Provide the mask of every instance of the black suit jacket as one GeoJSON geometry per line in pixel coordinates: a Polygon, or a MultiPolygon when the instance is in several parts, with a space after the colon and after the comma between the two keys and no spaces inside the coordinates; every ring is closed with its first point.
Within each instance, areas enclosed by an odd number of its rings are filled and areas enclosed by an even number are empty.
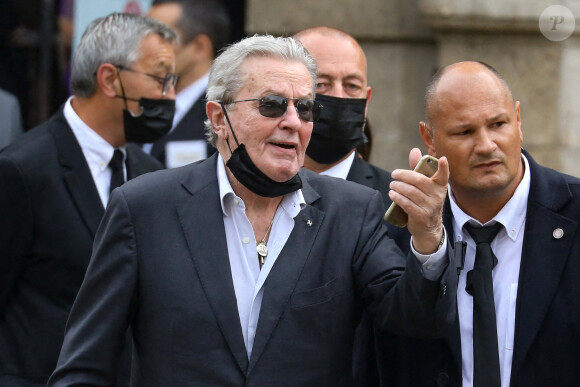
{"type": "Polygon", "coordinates": [[[351,386],[352,348],[355,328],[364,305],[377,316],[377,324],[385,329],[425,335],[437,334],[453,319],[456,276],[454,270],[446,270],[439,281],[425,280],[416,259],[407,259],[387,236],[382,217],[384,209],[379,193],[356,184],[316,174],[306,170],[300,171],[306,205],[295,218],[295,225],[267,279],[251,359],[247,357],[242,334],[228,254],[214,157],[185,167],[158,172],[133,180],[114,192],[95,241],[95,250],[84,282],[71,312],[58,367],[49,382],[49,386],[106,385],[114,373],[119,344],[127,325],[131,323],[135,345],[132,380],[134,386],[315,386],[351,386]]]}
{"type": "MultiPolygon", "coordinates": [[[[353,384],[356,386],[365,387],[376,386],[380,385],[378,368],[381,366],[377,363],[375,335],[371,318],[364,312],[356,332],[353,353],[353,384]]],[[[376,190],[380,192],[386,209],[392,202],[388,195],[389,189],[389,185],[392,180],[390,173],[369,163],[362,159],[355,152],[355,158],[347,176],[347,180],[355,182],[376,190]]],[[[395,240],[399,248],[406,254],[410,251],[410,234],[406,228],[401,228],[387,223],[389,237],[395,240]]]]}
{"type": "MultiPolygon", "coordinates": [[[[580,386],[580,226],[580,179],[565,175],[539,165],[524,151],[530,166],[531,179],[517,295],[511,383],[511,387],[580,386]],[[554,238],[554,230],[560,228],[564,233],[562,238],[554,238]]],[[[442,340],[416,340],[397,337],[383,337],[382,372],[388,380],[387,386],[461,386],[461,354],[459,327],[457,320],[442,340]]],[[[452,217],[450,207],[445,208],[446,226],[452,236],[452,217]]]]}
{"type": "MultiPolygon", "coordinates": [[[[62,343],[67,316],[83,279],[91,254],[93,240],[104,210],[89,168],[79,145],[61,110],[45,123],[23,135],[20,140],[0,153],[0,251],[0,386],[44,385],[54,369],[62,343]]],[[[134,146],[127,146],[127,170],[129,178],[161,168],[159,163],[134,146]]]]}
{"type": "Polygon", "coordinates": [[[164,165],[166,165],[166,147],[168,142],[196,140],[204,140],[207,145],[207,158],[217,150],[206,141],[204,122],[207,118],[205,107],[206,103],[205,93],[195,102],[191,108],[172,131],[154,143],[151,149],[151,155],[161,162],[164,165]]]}

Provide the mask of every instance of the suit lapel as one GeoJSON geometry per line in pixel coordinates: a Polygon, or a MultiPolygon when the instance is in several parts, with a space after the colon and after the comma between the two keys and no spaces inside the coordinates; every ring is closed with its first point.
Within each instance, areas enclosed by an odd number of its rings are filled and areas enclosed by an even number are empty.
{"type": "Polygon", "coordinates": [[[145,163],[140,163],[136,154],[138,148],[133,144],[127,144],[126,148],[127,154],[126,162],[127,172],[127,181],[128,181],[145,173],[153,171],[150,167],[146,167],[145,163]]]}
{"type": "Polygon", "coordinates": [[[513,370],[516,371],[525,358],[540,328],[555,294],[567,260],[573,239],[565,236],[575,235],[578,220],[571,219],[561,215],[557,212],[572,198],[566,183],[562,176],[550,172],[546,169],[537,165],[528,153],[524,153],[529,161],[531,173],[531,183],[528,204],[517,298],[514,349],[513,370]],[[563,230],[563,238],[555,238],[553,234],[555,229],[563,230]]]}
{"type": "MultiPolygon", "coordinates": [[[[444,337],[444,339],[447,343],[453,356],[454,364],[458,371],[458,375],[461,375],[462,370],[461,357],[462,357],[461,346],[460,329],[458,315],[457,311],[454,321],[444,337]]],[[[449,198],[447,196],[445,203],[443,213],[443,223],[446,230],[449,244],[454,244],[454,239],[453,218],[449,198]]],[[[455,262],[455,265],[463,265],[458,262],[455,262]]]]}
{"type": "Polygon", "coordinates": [[[60,164],[63,171],[63,180],[83,220],[93,237],[104,214],[104,209],[88,165],[78,142],[66,120],[61,109],[54,118],[48,129],[54,137],[60,164]]]}
{"type": "Polygon", "coordinates": [[[264,294],[255,339],[253,346],[248,373],[253,369],[262,354],[290,300],[291,296],[298,281],[324,218],[324,213],[309,204],[318,199],[318,195],[304,178],[304,185],[302,189],[307,205],[295,218],[295,224],[289,238],[276,261],[265,283],[264,294]]]}
{"type": "Polygon", "coordinates": [[[374,188],[374,185],[372,181],[373,174],[365,163],[359,157],[357,152],[355,152],[355,156],[352,164],[348,174],[346,180],[355,182],[362,185],[369,187],[374,188]]]}
{"type": "Polygon", "coordinates": [[[199,168],[193,169],[191,174],[182,182],[182,186],[191,193],[191,198],[177,206],[178,215],[190,252],[191,257],[208,300],[215,315],[219,326],[242,372],[246,374],[248,367],[247,354],[243,338],[230,266],[221,206],[219,198],[219,187],[215,171],[217,156],[214,156],[199,164],[199,168]]]}

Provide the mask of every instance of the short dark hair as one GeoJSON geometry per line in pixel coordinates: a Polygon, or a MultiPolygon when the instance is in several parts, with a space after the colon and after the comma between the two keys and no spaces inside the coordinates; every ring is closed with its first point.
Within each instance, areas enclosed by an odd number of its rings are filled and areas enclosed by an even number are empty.
{"type": "Polygon", "coordinates": [[[175,26],[182,31],[182,43],[187,44],[200,34],[204,34],[208,36],[212,43],[215,58],[217,54],[229,41],[231,27],[231,23],[227,9],[224,2],[220,0],[154,0],[152,6],[170,3],[176,3],[182,5],[182,16],[175,26]]]}

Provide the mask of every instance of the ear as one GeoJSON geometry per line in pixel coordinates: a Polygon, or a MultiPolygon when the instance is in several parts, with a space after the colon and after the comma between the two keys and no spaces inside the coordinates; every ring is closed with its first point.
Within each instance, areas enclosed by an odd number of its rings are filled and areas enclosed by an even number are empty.
{"type": "Polygon", "coordinates": [[[365,109],[365,116],[367,115],[368,107],[372,97],[372,88],[371,86],[367,86],[367,91],[366,100],[367,98],[365,109]]]}
{"type": "Polygon", "coordinates": [[[213,59],[213,45],[208,35],[204,34],[198,34],[192,41],[188,43],[188,47],[190,45],[194,48],[191,54],[195,56],[198,60],[202,59],[206,61],[213,59]]]}
{"type": "Polygon", "coordinates": [[[520,101],[516,101],[515,104],[516,122],[517,128],[519,132],[520,139],[520,143],[524,142],[523,141],[523,133],[521,129],[521,124],[522,124],[521,120],[520,109],[520,101]]]}
{"type": "Polygon", "coordinates": [[[434,134],[432,130],[426,122],[420,121],[419,126],[420,124],[420,133],[422,141],[428,153],[432,156],[437,157],[436,149],[434,145],[434,134]]]}
{"type": "Polygon", "coordinates": [[[217,102],[213,101],[208,101],[206,104],[206,112],[207,116],[211,123],[214,132],[218,137],[220,139],[224,140],[228,138],[229,130],[227,130],[227,124],[223,110],[221,104],[217,102]]]}
{"type": "Polygon", "coordinates": [[[104,95],[111,99],[116,97],[115,96],[120,93],[117,92],[120,87],[118,80],[119,74],[117,68],[113,65],[109,63],[105,63],[100,65],[96,73],[96,79],[98,87],[104,95]]]}

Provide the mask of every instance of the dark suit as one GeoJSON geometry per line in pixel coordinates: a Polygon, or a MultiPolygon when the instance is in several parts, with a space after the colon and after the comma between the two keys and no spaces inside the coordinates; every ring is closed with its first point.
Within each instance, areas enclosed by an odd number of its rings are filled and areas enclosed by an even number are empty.
{"type": "MultiPolygon", "coordinates": [[[[94,235],[105,211],[81,149],[61,110],[50,120],[25,134],[15,143],[0,153],[0,251],[0,386],[44,384],[54,369],[62,343],[67,316],[83,279],[91,254],[94,235]]],[[[160,168],[159,162],[130,145],[127,149],[127,171],[129,178],[160,168]]]]}
{"type": "Polygon", "coordinates": [[[168,142],[180,141],[203,140],[207,145],[207,158],[217,150],[206,141],[204,122],[207,118],[205,107],[206,105],[205,91],[202,97],[198,99],[182,119],[172,131],[154,143],[150,154],[166,166],[166,147],[168,142]]]}
{"type": "Polygon", "coordinates": [[[71,312],[58,366],[48,385],[55,386],[107,384],[114,370],[119,341],[128,324],[133,328],[135,347],[132,380],[134,386],[255,386],[304,385],[347,386],[351,384],[352,349],[354,333],[363,305],[377,315],[378,326],[400,332],[433,335],[453,319],[455,270],[446,269],[439,281],[425,280],[416,259],[407,259],[386,235],[386,228],[382,220],[384,209],[379,193],[361,186],[304,170],[300,172],[306,206],[295,218],[295,225],[267,279],[252,354],[249,360],[243,339],[229,261],[214,155],[209,159],[180,168],[157,172],[134,180],[114,192],[95,241],[95,249],[85,280],[71,312]]]}
{"type": "MultiPolygon", "coordinates": [[[[375,345],[375,337],[371,320],[367,314],[363,313],[361,322],[357,328],[354,345],[353,354],[353,377],[354,385],[363,387],[370,386],[377,386],[380,384],[375,345]]],[[[383,199],[384,204],[386,209],[392,203],[388,195],[389,185],[392,180],[390,173],[369,163],[362,159],[355,152],[355,156],[347,177],[347,180],[355,182],[379,191],[383,199]]],[[[410,234],[406,228],[401,228],[387,223],[389,237],[393,238],[400,249],[407,254],[410,250],[410,234]]]]}
{"type": "MultiPolygon", "coordinates": [[[[524,151],[530,165],[531,179],[517,295],[511,387],[580,386],[580,227],[580,180],[557,172],[539,165],[524,151]],[[559,240],[553,236],[554,230],[559,228],[565,233],[559,240]]],[[[462,378],[459,326],[457,319],[443,340],[415,340],[396,337],[383,337],[382,372],[389,381],[387,386],[461,386],[462,378]]],[[[445,211],[447,231],[453,236],[451,208],[447,205],[445,211]]]]}

